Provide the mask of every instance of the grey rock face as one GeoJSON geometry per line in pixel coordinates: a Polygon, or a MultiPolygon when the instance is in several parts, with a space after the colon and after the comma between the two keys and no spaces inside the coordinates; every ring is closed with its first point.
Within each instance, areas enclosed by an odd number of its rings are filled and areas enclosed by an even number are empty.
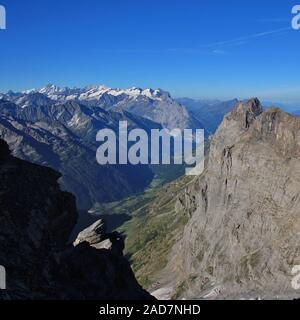
{"type": "Polygon", "coordinates": [[[93,245],[100,242],[104,240],[105,236],[105,227],[104,222],[100,219],[93,224],[89,227],[79,233],[74,243],[75,246],[81,243],[86,241],[87,242],[91,245],[93,245]]]}
{"type": "Polygon", "coordinates": [[[92,247],[99,249],[105,249],[115,251],[118,253],[122,254],[124,247],[124,242],[122,237],[116,232],[110,233],[106,233],[106,229],[103,221],[100,219],[93,224],[89,227],[80,232],[73,244],[76,246],[83,242],[87,242],[92,247]]]}
{"type": "Polygon", "coordinates": [[[291,283],[293,266],[300,264],[300,216],[299,212],[300,198],[300,119],[276,109],[270,109],[263,113],[259,100],[253,99],[245,103],[238,103],[232,112],[227,115],[211,141],[208,163],[205,171],[186,192],[189,196],[181,199],[180,205],[192,210],[191,217],[185,228],[183,236],[173,249],[169,259],[169,263],[164,274],[173,276],[166,276],[166,287],[172,287],[174,296],[189,298],[264,298],[290,298],[299,297],[299,293],[293,289],[291,283]]]}
{"type": "MultiPolygon", "coordinates": [[[[66,244],[71,232],[75,225],[78,216],[75,204],[75,199],[71,194],[61,191],[57,182],[60,174],[51,169],[37,165],[12,157],[9,153],[8,145],[0,139],[0,264],[6,268],[7,278],[7,290],[0,290],[0,299],[151,299],[150,295],[140,287],[136,280],[128,262],[123,256],[120,236],[116,234],[107,236],[113,242],[109,251],[105,245],[100,249],[93,248],[88,241],[79,243],[76,247],[66,244]]],[[[97,233],[103,227],[99,224],[92,229],[97,233]]],[[[87,241],[93,239],[93,237],[87,237],[87,241]]]]}
{"type": "Polygon", "coordinates": [[[100,219],[93,224],[89,227],[80,232],[73,244],[77,247],[80,243],[85,242],[89,243],[91,247],[98,249],[102,249],[113,250],[122,254],[124,247],[124,241],[122,237],[117,232],[109,233],[106,232],[106,228],[104,222],[100,219]]]}

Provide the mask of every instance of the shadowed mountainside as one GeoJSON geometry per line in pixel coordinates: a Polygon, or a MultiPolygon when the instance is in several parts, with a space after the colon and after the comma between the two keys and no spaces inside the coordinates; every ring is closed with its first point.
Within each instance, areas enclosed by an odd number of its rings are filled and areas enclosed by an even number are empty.
{"type": "MultiPolygon", "coordinates": [[[[75,247],[71,244],[67,244],[70,234],[76,223],[78,214],[76,210],[75,199],[71,194],[61,191],[57,182],[60,174],[51,169],[23,161],[11,156],[7,143],[0,139],[0,264],[6,268],[7,278],[7,290],[0,290],[0,299],[151,299],[150,295],[139,286],[129,265],[122,253],[124,247],[123,240],[117,233],[107,234],[103,228],[96,231],[100,245],[96,248],[90,244],[88,231],[75,247]],[[101,247],[101,241],[105,241],[105,245],[101,247]]],[[[90,229],[90,233],[94,231],[90,229]]]]}

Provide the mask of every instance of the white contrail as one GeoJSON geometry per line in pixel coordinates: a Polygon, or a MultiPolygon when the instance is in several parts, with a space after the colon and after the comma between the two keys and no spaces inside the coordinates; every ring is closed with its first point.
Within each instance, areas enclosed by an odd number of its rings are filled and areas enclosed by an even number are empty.
{"type": "Polygon", "coordinates": [[[282,28],[274,30],[263,32],[257,33],[250,35],[237,38],[230,40],[223,41],[219,42],[212,43],[200,46],[203,48],[207,48],[223,46],[230,45],[239,44],[240,42],[244,42],[248,40],[259,38],[280,33],[290,30],[292,29],[288,27],[284,27],[286,28],[282,28]]]}

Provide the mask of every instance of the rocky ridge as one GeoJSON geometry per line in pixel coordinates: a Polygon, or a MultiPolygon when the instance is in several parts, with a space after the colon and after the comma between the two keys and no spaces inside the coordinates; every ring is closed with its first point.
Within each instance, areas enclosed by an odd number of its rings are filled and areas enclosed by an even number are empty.
{"type": "Polygon", "coordinates": [[[170,94],[162,89],[140,88],[134,87],[126,89],[115,88],[111,88],[101,85],[95,85],[79,88],[60,87],[52,84],[50,84],[42,88],[33,89],[20,92],[9,92],[0,94],[0,99],[12,102],[23,108],[30,106],[48,106],[67,103],[72,101],[88,107],[98,107],[108,111],[126,111],[154,122],[168,129],[178,128],[182,129],[189,128],[204,128],[200,122],[190,114],[185,107],[172,98],[170,94]]]}
{"type": "Polygon", "coordinates": [[[300,264],[300,217],[299,213],[300,197],[300,119],[292,116],[276,108],[271,108],[264,112],[258,99],[252,99],[247,102],[239,102],[231,113],[226,115],[221,125],[211,140],[208,161],[205,171],[186,191],[178,200],[178,206],[182,212],[190,212],[190,219],[185,227],[181,238],[168,255],[168,264],[160,275],[161,284],[156,293],[158,298],[161,291],[169,291],[169,297],[183,298],[228,299],[260,298],[265,299],[282,298],[286,299],[299,297],[299,293],[293,289],[291,283],[293,266],[300,264]]]}

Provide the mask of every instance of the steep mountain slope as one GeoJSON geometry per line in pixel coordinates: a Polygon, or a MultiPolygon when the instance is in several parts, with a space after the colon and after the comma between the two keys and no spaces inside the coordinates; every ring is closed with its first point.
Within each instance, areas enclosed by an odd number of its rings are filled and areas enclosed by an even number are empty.
{"type": "Polygon", "coordinates": [[[117,112],[106,111],[98,107],[87,107],[71,101],[63,104],[42,106],[35,105],[24,108],[13,103],[1,100],[0,105],[0,136],[9,143],[14,155],[26,160],[51,167],[62,172],[61,182],[65,189],[75,194],[80,208],[88,209],[97,202],[104,202],[116,200],[141,191],[149,184],[153,177],[153,173],[148,166],[100,166],[96,160],[96,151],[99,145],[96,141],[96,133],[103,128],[110,128],[117,132],[119,121],[126,120],[130,129],[136,127],[142,128],[148,131],[152,128],[161,128],[158,124],[131,114],[125,111],[117,112]]]}
{"type": "Polygon", "coordinates": [[[180,206],[176,205],[178,194],[184,194],[186,187],[194,181],[192,177],[184,176],[160,188],[155,188],[136,198],[134,200],[130,208],[131,215],[131,219],[119,228],[118,230],[126,235],[125,248],[125,253],[129,257],[132,267],[139,282],[146,288],[153,290],[156,288],[160,273],[163,267],[165,267],[168,261],[168,254],[173,245],[181,238],[184,227],[188,221],[189,215],[188,211],[182,211],[180,206]]]}
{"type": "Polygon", "coordinates": [[[298,295],[291,285],[291,271],[294,265],[300,265],[300,217],[299,213],[300,167],[300,120],[277,109],[269,109],[264,113],[258,100],[254,99],[244,103],[238,103],[234,110],[227,115],[211,141],[208,163],[205,171],[179,200],[185,211],[191,209],[193,213],[184,230],[182,238],[173,248],[169,256],[169,262],[163,273],[164,277],[159,289],[168,288],[171,296],[190,298],[290,298],[298,295]]]}
{"type": "MultiPolygon", "coordinates": [[[[100,166],[96,161],[96,151],[99,145],[96,141],[96,135],[99,130],[105,128],[111,129],[118,133],[119,121],[127,121],[129,130],[136,128],[144,129],[148,132],[154,128],[203,128],[202,124],[191,115],[166,92],[159,90],[134,88],[128,89],[113,89],[102,86],[93,86],[82,88],[61,88],[54,85],[49,85],[40,89],[34,89],[19,93],[9,92],[0,96],[0,136],[8,142],[14,155],[26,160],[53,168],[63,174],[61,181],[63,187],[76,195],[78,206],[82,209],[88,209],[97,203],[116,201],[143,191],[157,175],[161,175],[160,167],[143,165],[134,166],[128,165],[100,166]]],[[[178,168],[170,168],[170,176],[177,175],[178,168]]]]}
{"type": "Polygon", "coordinates": [[[81,235],[80,241],[75,247],[66,244],[77,219],[75,199],[71,194],[61,191],[57,182],[60,174],[51,169],[29,163],[11,156],[7,144],[0,139],[0,264],[6,268],[7,278],[7,290],[0,290],[0,299],[148,299],[152,297],[138,285],[127,261],[122,254],[123,246],[123,239],[117,234],[106,234],[104,228],[90,228],[86,233],[81,235]],[[97,249],[90,240],[91,236],[96,233],[97,249]]]}
{"type": "Polygon", "coordinates": [[[275,108],[263,112],[260,102],[255,98],[247,102],[239,102],[231,112],[227,114],[219,128],[211,140],[204,173],[185,184],[182,178],[157,192],[153,201],[137,210],[133,220],[126,224],[136,232],[130,234],[127,240],[127,251],[131,256],[133,267],[140,281],[158,298],[202,298],[206,299],[237,298],[292,298],[299,297],[299,293],[293,289],[291,284],[293,267],[300,264],[300,220],[299,209],[300,171],[300,119],[275,108]]]}

